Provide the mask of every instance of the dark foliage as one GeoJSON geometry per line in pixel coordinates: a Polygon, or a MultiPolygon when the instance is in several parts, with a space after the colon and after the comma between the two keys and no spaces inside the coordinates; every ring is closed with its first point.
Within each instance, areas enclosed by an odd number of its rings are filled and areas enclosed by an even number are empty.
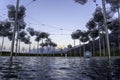
{"type": "Polygon", "coordinates": [[[74,0],[74,1],[83,5],[86,3],[87,3],[88,0],[74,0]]]}
{"type": "Polygon", "coordinates": [[[90,34],[89,34],[92,39],[96,39],[94,38],[98,37],[99,34],[97,29],[95,29],[91,31],[90,34]]]}
{"type": "MultiPolygon", "coordinates": [[[[10,19],[11,20],[15,20],[15,14],[16,10],[14,5],[9,5],[7,6],[8,10],[8,16],[10,19]]],[[[24,18],[25,14],[25,12],[26,8],[24,6],[20,6],[18,10],[18,15],[17,19],[19,20],[24,18]]]]}
{"type": "Polygon", "coordinates": [[[89,30],[93,29],[97,26],[93,18],[91,18],[86,25],[86,26],[89,30]]]}

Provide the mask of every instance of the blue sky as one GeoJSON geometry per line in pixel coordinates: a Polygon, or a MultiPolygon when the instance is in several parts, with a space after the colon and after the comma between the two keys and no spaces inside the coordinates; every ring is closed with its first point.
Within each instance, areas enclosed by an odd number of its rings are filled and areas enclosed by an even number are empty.
{"type": "MultiPolygon", "coordinates": [[[[74,31],[78,29],[85,30],[86,30],[85,26],[87,22],[92,17],[92,13],[94,12],[96,6],[95,5],[92,1],[93,0],[89,0],[87,4],[83,5],[76,3],[72,0],[37,0],[29,4],[32,0],[20,0],[20,5],[22,5],[26,6],[26,11],[25,22],[27,23],[27,27],[33,27],[35,30],[40,31],[48,32],[50,35],[51,33],[50,38],[51,38],[53,42],[57,43],[60,46],[58,47],[68,46],[66,45],[71,44],[73,45],[73,41],[70,34],[74,31]],[[28,4],[30,5],[27,5],[28,4]],[[45,25],[42,25],[43,24],[45,25]]],[[[14,4],[15,6],[16,0],[0,0],[0,15],[0,20],[6,19],[7,17],[7,10],[6,6],[9,4],[14,4]]],[[[101,0],[97,0],[99,5],[101,5],[101,0]]],[[[34,45],[37,43],[33,42],[33,46],[34,45]]],[[[9,44],[11,43],[7,43],[5,44],[9,44]]],[[[34,38],[31,39],[34,40],[34,38]]],[[[78,40],[77,43],[78,45],[78,40]]]]}

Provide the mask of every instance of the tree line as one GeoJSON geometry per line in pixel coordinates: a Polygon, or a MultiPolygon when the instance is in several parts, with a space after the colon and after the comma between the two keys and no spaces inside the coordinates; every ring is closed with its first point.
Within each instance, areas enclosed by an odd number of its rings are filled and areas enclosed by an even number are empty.
{"type": "MultiPolygon", "coordinates": [[[[84,52],[88,50],[88,51],[92,52],[92,55],[95,56],[97,52],[98,54],[99,52],[99,56],[106,55],[108,55],[108,52],[105,50],[107,49],[106,38],[105,33],[106,35],[105,26],[105,25],[106,24],[109,31],[109,35],[108,33],[109,39],[109,44],[111,51],[110,49],[111,55],[112,55],[116,53],[116,55],[119,55],[120,51],[120,15],[119,11],[120,5],[120,1],[118,0],[105,0],[106,3],[104,4],[110,4],[110,7],[107,7],[106,14],[106,16],[105,16],[107,20],[107,22],[105,23],[104,14],[103,8],[99,6],[96,2],[96,0],[94,0],[92,1],[96,4],[96,8],[95,11],[94,11],[92,16],[88,22],[87,22],[85,27],[88,29],[85,31],[83,31],[79,29],[75,31],[71,34],[71,37],[74,41],[74,47],[75,45],[75,41],[76,39],[79,40],[79,47],[73,49],[73,48],[70,49],[69,54],[70,52],[71,51],[76,54],[72,54],[75,56],[79,56],[77,55],[82,54],[82,56],[84,52]],[[116,12],[118,14],[118,18],[113,17],[116,12]]],[[[88,0],[73,0],[76,2],[83,5],[86,3],[87,3],[88,0]]]]}
{"type": "MultiPolygon", "coordinates": [[[[20,53],[20,45],[22,41],[25,44],[29,45],[29,53],[31,50],[31,43],[32,45],[31,37],[35,36],[35,40],[37,44],[36,47],[37,52],[39,55],[40,45],[42,48],[42,54],[43,52],[43,47],[45,47],[45,46],[49,48],[49,47],[53,46],[51,47],[57,47],[57,44],[52,41],[50,37],[49,39],[50,34],[46,32],[44,32],[33,30],[35,29],[31,27],[27,27],[26,29],[26,25],[27,25],[24,20],[25,16],[26,9],[23,5],[19,6],[18,10],[17,19],[17,26],[15,26],[15,17],[16,9],[14,5],[9,5],[7,6],[8,12],[8,19],[2,21],[1,19],[0,24],[0,36],[2,39],[1,47],[1,51],[0,55],[2,55],[2,52],[4,44],[4,38],[6,37],[10,40],[8,41],[12,41],[14,36],[16,38],[14,39],[16,44],[13,44],[17,47],[14,48],[14,52],[16,53],[20,53]],[[15,35],[13,35],[14,33],[14,28],[15,30],[15,35]],[[40,42],[41,40],[41,44],[40,42]]],[[[11,46],[12,48],[12,43],[11,46]]]]}

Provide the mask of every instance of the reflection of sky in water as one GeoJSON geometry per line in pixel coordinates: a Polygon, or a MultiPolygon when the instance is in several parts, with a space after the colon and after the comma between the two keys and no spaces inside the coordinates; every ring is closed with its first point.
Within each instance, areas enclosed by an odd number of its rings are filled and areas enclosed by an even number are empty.
{"type": "Polygon", "coordinates": [[[10,80],[8,79],[15,80],[19,79],[22,80],[111,80],[110,75],[111,76],[114,76],[112,77],[117,79],[115,80],[119,80],[120,78],[120,72],[117,71],[120,71],[120,64],[119,66],[120,59],[117,60],[117,59],[113,61],[112,68],[109,65],[105,59],[97,58],[97,60],[95,59],[89,58],[85,58],[87,59],[76,57],[77,58],[71,57],[67,58],[63,57],[18,57],[14,58],[12,67],[11,68],[7,68],[9,67],[9,62],[8,64],[9,58],[10,57],[5,57],[1,58],[0,56],[0,63],[1,61],[0,68],[0,80],[5,80],[3,79],[10,80]],[[112,75],[111,72],[108,71],[114,71],[112,75]],[[7,74],[10,73],[10,76],[7,74]],[[116,66],[117,64],[117,68],[116,66]],[[110,76],[108,76],[109,74],[110,76]],[[113,69],[115,70],[112,70],[113,69]]]}
{"type": "Polygon", "coordinates": [[[50,75],[56,75],[53,77],[57,79],[58,78],[65,78],[65,79],[69,78],[68,75],[70,72],[69,68],[70,70],[70,65],[68,63],[67,65],[68,59],[57,58],[56,57],[51,65],[55,68],[51,70],[52,74],[51,72],[50,75]],[[56,70],[53,70],[55,69],[56,67],[56,70]]]}

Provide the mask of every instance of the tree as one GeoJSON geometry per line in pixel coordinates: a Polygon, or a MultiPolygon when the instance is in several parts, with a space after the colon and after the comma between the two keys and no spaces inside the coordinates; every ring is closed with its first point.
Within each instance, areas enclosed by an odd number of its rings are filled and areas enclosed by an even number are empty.
{"type": "Polygon", "coordinates": [[[86,43],[89,39],[88,34],[90,33],[86,31],[82,31],[80,39],[82,43],[83,41],[83,55],[85,52],[85,41],[86,43]]]}
{"type": "Polygon", "coordinates": [[[72,45],[70,44],[66,47],[71,48],[72,48],[72,45]]]}
{"type": "Polygon", "coordinates": [[[93,47],[92,45],[92,47],[93,51],[92,49],[93,55],[94,57],[95,55],[94,42],[95,38],[98,36],[96,32],[97,31],[96,27],[97,27],[96,21],[95,23],[94,18],[91,18],[86,25],[86,26],[88,29],[90,33],[89,34],[89,35],[92,40],[93,47]]]}
{"type": "MultiPolygon", "coordinates": [[[[29,34],[31,37],[35,35],[35,32],[33,28],[29,27],[25,30],[29,33],[29,34]]],[[[29,45],[29,53],[31,50],[31,42],[29,45]]]]}
{"type": "Polygon", "coordinates": [[[53,57],[55,53],[55,47],[57,47],[57,44],[51,41],[49,45],[50,45],[50,48],[51,50],[50,51],[53,53],[53,57]],[[52,48],[52,49],[51,48],[52,48]],[[53,48],[54,48],[54,49],[53,48]]]}
{"type": "MultiPolygon", "coordinates": [[[[108,55],[108,59],[110,59],[110,50],[109,39],[108,35],[107,22],[107,17],[106,13],[105,0],[102,0],[103,13],[104,24],[106,37],[106,42],[108,55]]],[[[80,4],[84,4],[87,3],[88,0],[73,0],[76,2],[80,4]]],[[[96,2],[96,0],[92,0],[95,2],[96,2]]]]}
{"type": "MultiPolygon", "coordinates": [[[[104,26],[104,14],[101,7],[97,6],[95,11],[93,15],[93,18],[95,22],[97,23],[98,26],[98,30],[99,30],[99,50],[100,50],[100,56],[101,56],[101,49],[100,48],[101,48],[101,45],[100,42],[102,41],[100,39],[101,39],[101,34],[100,33],[102,31],[103,34],[103,30],[107,34],[105,30],[106,30],[104,26]]],[[[109,9],[105,11],[106,12],[106,19],[110,20],[113,16],[114,13],[109,9]]],[[[107,35],[106,36],[107,37],[107,35]]],[[[107,39],[107,38],[106,39],[107,39]]],[[[104,41],[104,40],[103,40],[104,41]]],[[[104,43],[104,42],[103,43],[104,43]]],[[[109,46],[109,45],[108,45],[109,46]]],[[[108,49],[107,50],[108,50],[108,49]]]]}
{"type": "Polygon", "coordinates": [[[19,45],[18,49],[18,53],[20,53],[20,43],[26,41],[24,39],[27,34],[26,31],[22,30],[23,31],[20,31],[18,36],[19,42],[19,43],[18,47],[19,45]]]}
{"type": "MultiPolygon", "coordinates": [[[[25,12],[26,8],[24,6],[20,6],[19,8],[19,0],[17,0],[16,5],[16,9],[14,5],[9,5],[7,6],[8,10],[8,16],[9,20],[13,22],[14,26],[13,34],[11,48],[11,52],[10,59],[12,59],[13,51],[14,51],[14,47],[15,35],[17,27],[18,27],[19,21],[23,21],[24,19],[25,12]]],[[[17,30],[17,32],[18,32],[18,31],[17,30]]]]}
{"type": "MultiPolygon", "coordinates": [[[[14,5],[9,5],[7,6],[8,10],[8,18],[13,21],[15,21],[15,14],[16,10],[14,5]]],[[[26,8],[22,5],[21,4],[20,8],[18,4],[18,10],[17,19],[18,21],[24,19],[26,8]]]]}
{"type": "Polygon", "coordinates": [[[117,40],[119,52],[120,54],[120,26],[119,19],[114,19],[109,25],[109,29],[113,32],[111,33],[117,36],[117,40]]]}
{"type": "MultiPolygon", "coordinates": [[[[49,34],[45,32],[41,32],[39,36],[42,40],[42,44],[43,43],[43,39],[48,38],[49,34]]],[[[42,47],[42,54],[43,52],[43,45],[42,47]]]]}
{"type": "MultiPolygon", "coordinates": [[[[75,31],[71,34],[71,38],[74,39],[74,48],[75,46],[75,40],[78,39],[79,41],[79,45],[81,46],[81,42],[79,38],[80,38],[81,34],[81,30],[77,30],[75,31]]],[[[80,50],[81,52],[81,47],[80,49],[79,54],[81,54],[81,53],[80,50]]],[[[74,51],[74,57],[75,55],[75,49],[74,51]]]]}
{"type": "Polygon", "coordinates": [[[103,12],[104,18],[104,24],[106,35],[105,33],[106,37],[106,44],[107,48],[108,58],[110,61],[110,55],[111,57],[110,50],[109,38],[108,33],[107,23],[106,12],[105,1],[103,0],[102,1],[103,12]]]}
{"type": "Polygon", "coordinates": [[[80,38],[82,35],[82,31],[80,30],[76,30],[77,39],[79,40],[79,44],[80,48],[79,51],[79,56],[81,56],[81,42],[80,38]]]}
{"type": "Polygon", "coordinates": [[[86,27],[90,30],[95,29],[97,26],[96,21],[95,23],[94,18],[92,18],[87,22],[86,27]]]}
{"type": "MultiPolygon", "coordinates": [[[[74,48],[75,46],[75,41],[77,38],[78,40],[80,36],[78,32],[76,31],[72,33],[71,36],[71,37],[74,41],[74,48]]],[[[74,52],[74,56],[76,56],[75,53],[75,49],[74,52]]]]}
{"type": "Polygon", "coordinates": [[[2,53],[4,42],[4,37],[7,35],[4,35],[4,27],[2,23],[0,25],[1,30],[0,28],[0,35],[2,38],[1,51],[0,55],[2,55],[2,53]]]}
{"type": "Polygon", "coordinates": [[[83,5],[86,3],[87,3],[88,0],[73,0],[76,2],[83,5]]]}
{"type": "Polygon", "coordinates": [[[23,39],[23,41],[25,44],[29,44],[29,49],[30,51],[31,44],[30,40],[30,36],[26,35],[23,39]]]}
{"type": "Polygon", "coordinates": [[[20,43],[20,39],[18,37],[20,33],[20,31],[24,30],[26,26],[26,24],[22,19],[21,21],[20,19],[19,24],[17,24],[16,33],[17,34],[16,37],[16,48],[15,52],[18,53],[18,45],[19,47],[18,42],[20,43]]]}
{"type": "MultiPolygon", "coordinates": [[[[103,52],[101,51],[101,34],[100,33],[101,33],[101,31],[103,32],[103,28],[102,25],[103,25],[103,21],[104,19],[103,19],[103,13],[102,13],[102,10],[101,7],[97,6],[94,13],[93,13],[93,19],[94,21],[98,25],[96,26],[98,28],[98,31],[99,31],[99,52],[101,57],[101,52],[103,52]]],[[[104,41],[104,40],[103,41],[104,41]]],[[[104,42],[103,42],[104,43],[104,42]]],[[[105,53],[104,54],[105,54],[105,53]]]]}
{"type": "MultiPolygon", "coordinates": [[[[100,56],[101,56],[101,48],[102,46],[101,46],[101,41],[103,41],[102,43],[103,43],[103,47],[104,47],[105,44],[104,44],[105,42],[104,42],[104,37],[103,36],[105,32],[105,29],[104,29],[104,22],[103,21],[104,21],[104,15],[103,15],[102,8],[98,6],[96,7],[95,12],[93,13],[93,19],[95,23],[97,24],[97,27],[99,32],[99,52],[100,52],[100,56]],[[101,32],[102,32],[102,35],[101,35],[101,32]],[[102,38],[101,37],[102,37],[102,38]],[[101,39],[102,39],[102,40],[101,39]]],[[[108,15],[106,16],[108,20],[111,19],[113,17],[113,12],[111,10],[107,10],[106,13],[108,15]]],[[[103,52],[105,56],[105,51],[104,52],[105,48],[103,48],[103,52]]]]}
{"type": "Polygon", "coordinates": [[[35,35],[35,32],[33,28],[29,27],[25,30],[27,30],[27,33],[28,31],[30,35],[33,36],[35,35]]]}
{"type": "Polygon", "coordinates": [[[44,52],[44,47],[48,46],[48,44],[44,43],[40,43],[40,45],[42,48],[42,55],[44,52]]]}
{"type": "Polygon", "coordinates": [[[93,44],[93,56],[95,56],[95,51],[94,42],[95,40],[98,36],[98,30],[96,29],[94,29],[90,31],[89,35],[92,40],[93,44]]]}
{"type": "Polygon", "coordinates": [[[73,56],[71,55],[71,51],[72,45],[70,44],[68,45],[67,46],[69,52],[70,50],[70,56],[73,56]]]}
{"type": "Polygon", "coordinates": [[[111,10],[115,12],[118,12],[119,24],[120,22],[120,10],[119,12],[120,4],[120,0],[106,0],[106,4],[107,3],[111,5],[111,10]]]}
{"type": "Polygon", "coordinates": [[[35,41],[37,42],[37,53],[39,53],[39,42],[41,39],[40,35],[39,37],[40,33],[41,32],[35,31],[35,35],[36,35],[35,41]]]}
{"type": "Polygon", "coordinates": [[[54,49],[54,53],[52,54],[55,54],[55,49],[57,46],[57,44],[53,42],[53,45],[52,45],[54,49]]]}
{"type": "MultiPolygon", "coordinates": [[[[7,37],[9,32],[11,31],[11,27],[10,22],[6,21],[2,22],[0,22],[0,35],[3,39],[2,39],[1,52],[3,48],[4,43],[4,37],[7,37]]],[[[0,55],[2,55],[2,51],[1,53],[0,55]]]]}
{"type": "Polygon", "coordinates": [[[47,38],[45,41],[45,43],[47,47],[48,51],[46,52],[49,53],[49,46],[52,46],[50,45],[51,43],[52,42],[50,38],[47,38]]]}
{"type": "Polygon", "coordinates": [[[77,30],[73,32],[72,31],[71,37],[74,41],[74,47],[75,45],[75,40],[78,39],[79,39],[81,30],[77,30]]]}
{"type": "Polygon", "coordinates": [[[13,32],[11,31],[10,30],[7,34],[9,40],[11,41],[12,39],[13,32]]]}

